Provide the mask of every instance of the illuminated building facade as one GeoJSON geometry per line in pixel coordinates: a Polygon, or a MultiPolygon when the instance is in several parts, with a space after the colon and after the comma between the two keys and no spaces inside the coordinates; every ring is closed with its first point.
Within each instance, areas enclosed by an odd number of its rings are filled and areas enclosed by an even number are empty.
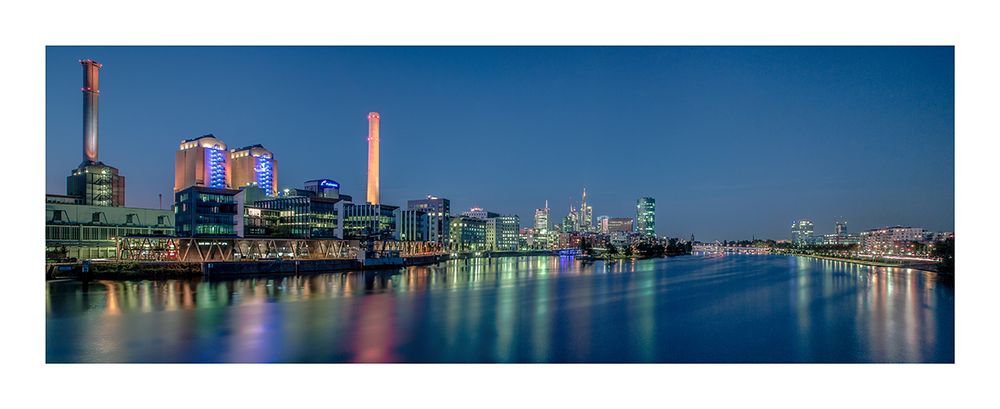
{"type": "Polygon", "coordinates": [[[255,185],[264,190],[266,196],[276,196],[278,191],[278,164],[272,152],[258,144],[231,150],[229,155],[231,178],[231,188],[237,189],[242,187],[255,185]]]}
{"type": "Polygon", "coordinates": [[[895,226],[868,230],[860,233],[860,237],[861,251],[866,253],[880,255],[890,255],[901,254],[906,247],[913,242],[921,243],[927,241],[925,229],[912,227],[895,226]]]}
{"type": "Polygon", "coordinates": [[[486,219],[486,239],[487,249],[495,251],[515,251],[520,248],[519,241],[519,236],[520,224],[519,217],[515,215],[509,216],[498,216],[486,219]]]}
{"type": "Polygon", "coordinates": [[[384,239],[391,238],[396,228],[395,223],[395,212],[399,207],[383,204],[358,204],[339,202],[338,213],[342,215],[342,222],[338,231],[338,237],[345,239],[363,239],[367,238],[384,239]]]}
{"type": "Polygon", "coordinates": [[[648,236],[655,236],[655,199],[650,197],[642,197],[637,200],[636,227],[638,233],[648,236]]]}
{"type": "Polygon", "coordinates": [[[535,231],[539,233],[543,233],[547,232],[551,229],[550,218],[550,210],[548,205],[548,201],[546,199],[545,203],[545,207],[541,209],[536,209],[535,213],[534,222],[534,227],[535,231]]]}
{"type": "Polygon", "coordinates": [[[450,237],[448,249],[452,251],[463,252],[473,252],[482,251],[487,249],[486,236],[486,220],[465,216],[451,217],[450,230],[450,237]]]}
{"type": "Polygon", "coordinates": [[[304,189],[313,192],[315,196],[334,199],[340,199],[340,184],[337,182],[330,179],[317,179],[304,182],[304,189]]]}
{"type": "Polygon", "coordinates": [[[261,210],[261,222],[266,226],[271,226],[267,235],[274,237],[297,238],[338,238],[338,209],[337,204],[341,200],[312,196],[289,196],[255,201],[252,207],[248,207],[244,214],[244,219],[246,224],[246,216],[257,213],[254,208],[261,210]],[[264,210],[278,211],[278,218],[276,223],[269,223],[264,210]]]}
{"type": "Polygon", "coordinates": [[[450,201],[445,198],[440,198],[429,195],[424,199],[409,200],[407,203],[408,210],[419,210],[425,212],[428,217],[428,241],[432,241],[443,245],[447,245],[449,240],[450,220],[450,201]]]}
{"type": "Polygon", "coordinates": [[[115,238],[133,235],[151,235],[174,236],[174,213],[169,210],[100,206],[79,204],[75,197],[57,195],[47,196],[45,210],[45,227],[46,259],[59,261],[74,258],[78,260],[101,258],[112,258],[116,256],[115,238]]]}
{"type": "Polygon", "coordinates": [[[462,213],[463,217],[464,216],[480,219],[487,219],[500,216],[499,213],[491,212],[479,207],[474,207],[467,211],[462,213]]]}
{"type": "Polygon", "coordinates": [[[632,218],[608,218],[606,223],[607,227],[607,234],[618,233],[629,233],[633,231],[633,227],[634,223],[632,218]]]}
{"type": "Polygon", "coordinates": [[[847,221],[845,220],[839,220],[835,222],[835,234],[838,235],[846,235],[848,234],[847,225],[847,221]]]}
{"type": "Polygon", "coordinates": [[[83,161],[67,178],[67,195],[78,197],[81,204],[95,206],[101,206],[120,207],[125,205],[125,176],[120,176],[117,168],[106,165],[99,161],[98,152],[98,123],[99,83],[99,72],[102,67],[100,63],[89,59],[80,61],[83,68],[83,85],[82,89],[83,97],[83,161]]]}
{"type": "Polygon", "coordinates": [[[369,126],[368,141],[368,164],[367,197],[367,202],[371,204],[380,204],[379,167],[379,126],[380,116],[378,112],[370,112],[368,115],[369,126]]]}
{"type": "Polygon", "coordinates": [[[189,140],[183,140],[175,154],[175,180],[173,192],[177,192],[191,186],[199,186],[224,189],[231,187],[231,181],[227,147],[225,143],[213,135],[209,134],[189,140]]]}
{"type": "Polygon", "coordinates": [[[609,230],[608,221],[610,216],[602,215],[603,216],[598,216],[597,221],[597,227],[599,233],[608,234],[609,230]]]}
{"type": "Polygon", "coordinates": [[[591,206],[586,203],[586,190],[584,187],[583,191],[581,204],[578,221],[579,221],[578,231],[585,232],[590,232],[594,230],[593,217],[593,210],[591,206]]]}
{"type": "Polygon", "coordinates": [[[199,186],[192,186],[175,193],[175,201],[174,208],[176,228],[176,235],[182,237],[238,237],[238,225],[243,216],[238,211],[237,196],[241,191],[229,189],[222,189],[199,186]]]}
{"type": "Polygon", "coordinates": [[[427,213],[421,210],[409,210],[397,209],[395,212],[395,223],[396,227],[392,238],[402,241],[430,241],[429,236],[429,218],[427,213]]]}
{"type": "Polygon", "coordinates": [[[791,228],[791,240],[794,245],[805,245],[812,244],[813,240],[814,226],[812,222],[808,220],[800,220],[793,222],[791,228]]]}

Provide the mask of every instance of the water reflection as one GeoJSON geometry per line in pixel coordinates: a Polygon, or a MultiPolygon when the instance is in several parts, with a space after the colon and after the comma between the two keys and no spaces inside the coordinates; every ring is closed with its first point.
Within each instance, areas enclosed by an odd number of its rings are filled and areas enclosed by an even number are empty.
{"type": "Polygon", "coordinates": [[[725,257],[695,256],[640,261],[584,262],[565,257],[520,257],[449,261],[438,265],[408,268],[398,273],[348,273],[209,281],[200,279],[117,282],[52,281],[46,284],[47,354],[48,362],[954,362],[954,289],[926,272],[795,257],[730,255],[725,257]]]}

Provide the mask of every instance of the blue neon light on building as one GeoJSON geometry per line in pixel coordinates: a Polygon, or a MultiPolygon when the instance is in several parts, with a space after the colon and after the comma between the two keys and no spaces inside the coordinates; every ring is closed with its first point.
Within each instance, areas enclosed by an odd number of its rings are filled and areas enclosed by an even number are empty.
{"type": "Polygon", "coordinates": [[[274,196],[275,192],[273,190],[273,167],[271,157],[259,156],[256,159],[256,163],[255,170],[258,188],[259,187],[264,190],[266,196],[274,196]]]}
{"type": "Polygon", "coordinates": [[[206,149],[208,156],[208,163],[210,171],[209,187],[216,188],[226,188],[226,172],[225,170],[226,154],[221,148],[214,147],[206,149]]]}

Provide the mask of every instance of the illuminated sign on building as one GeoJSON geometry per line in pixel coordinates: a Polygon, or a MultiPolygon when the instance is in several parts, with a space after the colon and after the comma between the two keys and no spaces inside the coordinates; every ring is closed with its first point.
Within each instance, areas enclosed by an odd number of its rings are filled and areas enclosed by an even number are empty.
{"type": "Polygon", "coordinates": [[[335,182],[336,181],[328,180],[324,179],[319,181],[319,186],[323,188],[328,188],[339,189],[339,183],[335,182]]]}

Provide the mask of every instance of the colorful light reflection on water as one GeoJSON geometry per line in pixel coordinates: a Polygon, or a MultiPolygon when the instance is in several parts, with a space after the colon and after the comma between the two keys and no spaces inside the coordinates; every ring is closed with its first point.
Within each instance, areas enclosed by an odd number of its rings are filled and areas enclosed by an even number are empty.
{"type": "Polygon", "coordinates": [[[567,257],[520,257],[451,261],[430,267],[410,267],[397,274],[349,273],[224,280],[99,281],[95,282],[59,281],[46,283],[46,346],[48,362],[954,362],[954,288],[930,273],[797,257],[736,255],[720,257],[689,256],[666,259],[586,263],[567,257]]]}

